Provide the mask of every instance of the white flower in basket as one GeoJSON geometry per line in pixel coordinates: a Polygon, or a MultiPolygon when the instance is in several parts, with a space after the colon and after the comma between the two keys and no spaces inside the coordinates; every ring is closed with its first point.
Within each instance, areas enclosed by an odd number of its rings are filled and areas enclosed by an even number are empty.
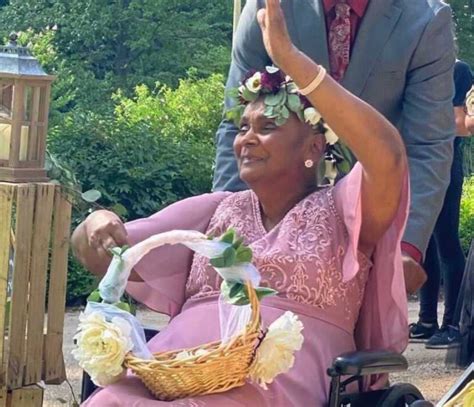
{"type": "Polygon", "coordinates": [[[258,383],[266,390],[267,384],[272,383],[273,379],[278,375],[289,371],[293,366],[295,358],[294,353],[301,349],[304,339],[302,333],[303,325],[296,315],[288,311],[270,325],[263,341],[257,349],[255,359],[250,371],[250,379],[258,383]]]}
{"type": "Polygon", "coordinates": [[[124,376],[125,370],[122,365],[126,354],[134,347],[130,335],[131,331],[131,327],[129,323],[123,319],[118,317],[113,318],[111,322],[106,321],[105,316],[98,312],[92,312],[88,314],[82,313],[80,317],[79,331],[74,338],[76,340],[77,348],[73,350],[73,355],[79,363],[79,365],[89,373],[93,382],[99,386],[104,386],[112,383],[124,376]]]}

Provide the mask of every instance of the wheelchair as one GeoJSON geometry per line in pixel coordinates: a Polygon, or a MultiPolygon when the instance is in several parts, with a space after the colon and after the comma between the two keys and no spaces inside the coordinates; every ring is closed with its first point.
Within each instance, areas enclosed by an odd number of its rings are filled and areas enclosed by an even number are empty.
{"type": "MultiPolygon", "coordinates": [[[[399,354],[387,351],[358,351],[343,354],[337,357],[327,372],[331,379],[330,396],[328,407],[417,407],[433,407],[431,403],[425,401],[421,393],[415,386],[405,383],[399,383],[374,391],[363,392],[362,387],[364,376],[391,373],[405,370],[409,367],[405,357],[399,354]],[[348,386],[353,382],[358,382],[359,392],[351,393],[346,392],[348,386]]],[[[96,388],[87,373],[83,372],[81,395],[81,403],[87,399],[96,388]]],[[[156,335],[159,331],[145,327],[145,336],[148,341],[156,335]]]]}

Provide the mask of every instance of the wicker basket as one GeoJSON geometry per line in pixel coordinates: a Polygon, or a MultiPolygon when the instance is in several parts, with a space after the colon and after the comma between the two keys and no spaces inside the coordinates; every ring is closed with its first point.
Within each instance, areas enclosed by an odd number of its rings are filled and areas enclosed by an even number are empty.
{"type": "Polygon", "coordinates": [[[223,392],[244,385],[258,344],[260,333],[260,307],[258,297],[249,282],[247,286],[252,312],[250,321],[243,332],[224,344],[219,341],[191,349],[184,349],[154,354],[155,360],[143,360],[135,357],[130,354],[125,358],[125,366],[134,372],[157,399],[162,400],[173,400],[192,396],[223,392]],[[192,354],[199,349],[209,352],[201,356],[194,356],[181,360],[176,360],[176,355],[184,350],[192,354]]]}

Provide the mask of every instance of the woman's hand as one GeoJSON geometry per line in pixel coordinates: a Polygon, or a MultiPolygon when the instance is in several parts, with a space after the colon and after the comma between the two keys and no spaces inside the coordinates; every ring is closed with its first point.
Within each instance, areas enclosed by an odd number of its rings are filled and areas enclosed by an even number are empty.
{"type": "Polygon", "coordinates": [[[127,234],[124,225],[118,216],[112,212],[104,210],[100,210],[92,213],[77,227],[72,236],[71,240],[73,252],[80,262],[89,270],[96,275],[101,276],[105,273],[112,257],[108,249],[115,247],[119,247],[127,244],[127,234]]]}
{"type": "Polygon", "coordinates": [[[261,28],[264,44],[267,52],[275,65],[285,72],[285,65],[291,58],[296,49],[291,40],[287,29],[283,11],[280,5],[280,0],[266,0],[266,8],[259,10],[257,16],[258,21],[261,28]]]}
{"type": "Polygon", "coordinates": [[[84,223],[84,228],[89,247],[99,250],[101,249],[107,252],[110,249],[114,247],[120,247],[127,244],[127,233],[123,224],[119,217],[114,212],[103,210],[94,212],[88,216],[84,223]]]}

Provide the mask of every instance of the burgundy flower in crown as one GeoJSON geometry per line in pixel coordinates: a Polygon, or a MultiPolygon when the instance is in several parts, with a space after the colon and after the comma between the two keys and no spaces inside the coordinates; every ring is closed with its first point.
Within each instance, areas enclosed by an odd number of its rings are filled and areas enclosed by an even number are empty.
{"type": "Polygon", "coordinates": [[[280,89],[283,82],[285,82],[285,79],[281,71],[275,68],[275,70],[269,69],[273,67],[270,67],[261,73],[261,82],[262,90],[267,93],[271,93],[274,94],[278,93],[280,89]]]}

